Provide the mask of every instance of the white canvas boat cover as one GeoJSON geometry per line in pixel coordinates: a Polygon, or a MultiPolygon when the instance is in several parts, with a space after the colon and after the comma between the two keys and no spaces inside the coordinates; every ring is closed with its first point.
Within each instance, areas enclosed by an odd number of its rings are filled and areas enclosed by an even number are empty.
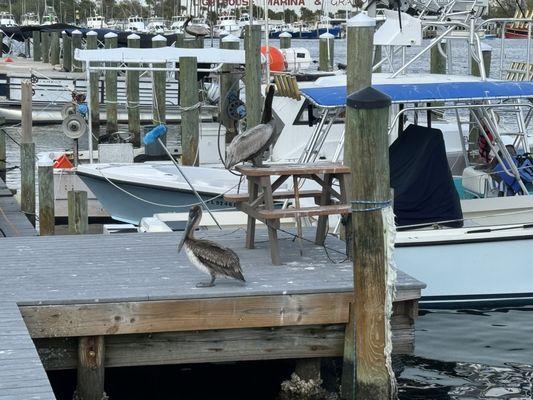
{"type": "Polygon", "coordinates": [[[217,64],[225,63],[232,64],[245,64],[245,54],[244,50],[234,50],[211,48],[194,49],[169,47],[153,48],[127,48],[122,48],[88,50],[76,49],[74,56],[76,60],[85,62],[148,63],[157,63],[178,62],[180,57],[196,57],[198,63],[217,64]]]}

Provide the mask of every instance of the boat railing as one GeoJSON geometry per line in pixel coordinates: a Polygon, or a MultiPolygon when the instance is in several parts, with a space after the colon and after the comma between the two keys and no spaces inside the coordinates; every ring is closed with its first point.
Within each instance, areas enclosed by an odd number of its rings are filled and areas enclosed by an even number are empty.
{"type": "Polygon", "coordinates": [[[533,19],[529,18],[491,18],[484,21],[477,26],[480,29],[494,25],[500,28],[500,58],[499,62],[500,68],[500,79],[504,79],[504,67],[505,51],[506,47],[505,38],[507,27],[511,23],[514,25],[518,23],[527,25],[527,38],[526,61],[527,66],[526,71],[526,80],[530,80],[532,76],[529,66],[531,63],[530,59],[531,53],[530,49],[532,32],[532,27],[533,19]]]}

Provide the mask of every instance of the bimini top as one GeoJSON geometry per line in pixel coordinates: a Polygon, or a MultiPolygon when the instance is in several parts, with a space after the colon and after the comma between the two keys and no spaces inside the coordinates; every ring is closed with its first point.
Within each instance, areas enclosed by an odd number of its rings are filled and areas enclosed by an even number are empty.
{"type": "Polygon", "coordinates": [[[146,63],[155,63],[178,62],[180,57],[196,57],[198,63],[215,64],[225,63],[236,64],[245,64],[245,52],[242,50],[234,50],[210,48],[195,49],[185,48],[166,47],[156,48],[124,48],[89,50],[75,49],[75,60],[87,62],[146,63]]]}
{"type": "MultiPolygon", "coordinates": [[[[385,93],[391,97],[393,103],[406,103],[448,101],[469,101],[494,99],[533,98],[533,82],[523,82],[501,81],[494,80],[482,81],[475,77],[467,76],[433,75],[427,74],[423,75],[399,77],[392,79],[383,74],[373,74],[373,87],[385,93]]],[[[301,93],[314,105],[323,108],[336,108],[346,106],[346,77],[336,76],[317,80],[313,85],[300,88],[301,93]]]]}

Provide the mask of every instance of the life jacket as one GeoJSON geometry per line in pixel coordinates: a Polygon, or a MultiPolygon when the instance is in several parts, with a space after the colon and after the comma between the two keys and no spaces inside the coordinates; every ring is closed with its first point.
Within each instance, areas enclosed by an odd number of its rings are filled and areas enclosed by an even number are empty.
{"type": "MultiPolygon", "coordinates": [[[[491,148],[489,143],[483,134],[480,132],[478,136],[477,145],[478,143],[478,149],[480,157],[484,159],[488,163],[493,159],[490,155],[491,148]]],[[[488,128],[485,124],[482,124],[482,128],[491,142],[493,141],[493,136],[488,128]]]]}

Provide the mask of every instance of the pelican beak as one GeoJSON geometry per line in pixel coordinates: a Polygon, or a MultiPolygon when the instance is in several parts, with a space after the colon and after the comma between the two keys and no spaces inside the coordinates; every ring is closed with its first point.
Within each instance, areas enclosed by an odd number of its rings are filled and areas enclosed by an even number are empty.
{"type": "Polygon", "coordinates": [[[183,246],[186,239],[194,229],[194,223],[197,216],[197,213],[191,210],[189,214],[189,217],[181,240],[178,246],[178,253],[180,252],[183,246]]]}

